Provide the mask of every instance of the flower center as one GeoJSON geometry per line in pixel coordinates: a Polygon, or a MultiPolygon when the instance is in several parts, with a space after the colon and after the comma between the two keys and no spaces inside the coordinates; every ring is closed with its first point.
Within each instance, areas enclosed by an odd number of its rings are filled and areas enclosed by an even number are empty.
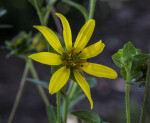
{"type": "Polygon", "coordinates": [[[83,51],[77,51],[79,52],[75,51],[75,48],[71,48],[73,49],[69,52],[63,54],[63,59],[65,67],[66,66],[71,68],[69,69],[76,69],[81,70],[81,67],[84,65],[82,64],[87,62],[86,61],[85,59],[81,59],[79,56],[79,54],[83,51]]]}

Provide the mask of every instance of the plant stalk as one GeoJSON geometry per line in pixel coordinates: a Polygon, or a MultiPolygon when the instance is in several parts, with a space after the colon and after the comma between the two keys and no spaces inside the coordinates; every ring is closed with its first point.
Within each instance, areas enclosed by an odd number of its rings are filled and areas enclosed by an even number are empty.
{"type": "Polygon", "coordinates": [[[130,103],[129,99],[130,87],[129,82],[130,84],[130,70],[128,70],[127,74],[127,78],[126,82],[127,80],[126,87],[125,97],[126,105],[126,117],[127,123],[130,123],[130,103]]]}
{"type": "Polygon", "coordinates": [[[90,4],[89,5],[90,7],[88,20],[92,19],[94,15],[95,6],[96,4],[96,0],[90,0],[90,4]]]}
{"type": "Polygon", "coordinates": [[[56,96],[57,100],[57,123],[61,123],[61,117],[60,104],[60,92],[57,92],[56,96]]]}
{"type": "Polygon", "coordinates": [[[17,93],[17,96],[16,96],[14,104],[9,118],[8,123],[12,123],[13,120],[18,106],[22,95],[25,84],[26,81],[25,80],[26,76],[27,77],[29,69],[29,66],[28,61],[25,66],[25,67],[22,78],[20,84],[19,89],[17,93]]]}
{"type": "Polygon", "coordinates": [[[43,25],[45,25],[44,18],[41,12],[41,10],[40,6],[38,2],[38,0],[34,0],[35,5],[37,12],[37,13],[39,17],[40,23],[43,25]]]}
{"type": "Polygon", "coordinates": [[[140,123],[145,123],[146,113],[147,108],[148,104],[149,94],[150,89],[149,91],[150,87],[150,58],[149,56],[148,65],[147,73],[145,85],[144,99],[143,105],[140,118],[140,123]]]}
{"type": "Polygon", "coordinates": [[[64,110],[63,115],[63,123],[66,123],[67,121],[68,112],[69,106],[69,99],[67,98],[65,98],[63,104],[63,112],[64,110]]]}
{"type": "MultiPolygon", "coordinates": [[[[42,98],[46,106],[50,105],[49,104],[49,102],[44,90],[42,86],[41,85],[37,85],[37,87],[42,98]]],[[[31,60],[30,61],[30,71],[34,79],[39,80],[37,73],[31,60]]]]}

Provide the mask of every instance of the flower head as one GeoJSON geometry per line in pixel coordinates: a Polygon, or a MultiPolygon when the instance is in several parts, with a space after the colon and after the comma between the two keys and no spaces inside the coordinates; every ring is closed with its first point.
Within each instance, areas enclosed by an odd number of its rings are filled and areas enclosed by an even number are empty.
{"type": "Polygon", "coordinates": [[[59,91],[67,82],[70,76],[71,71],[73,71],[74,76],[77,82],[84,92],[89,100],[91,105],[91,110],[93,107],[93,102],[91,97],[90,88],[88,83],[83,75],[83,71],[87,72],[89,74],[99,77],[103,77],[113,79],[117,78],[117,73],[112,69],[108,67],[101,65],[87,62],[87,58],[91,58],[96,56],[103,51],[105,45],[103,44],[101,40],[94,44],[87,47],[86,46],[91,37],[94,30],[95,24],[95,20],[91,19],[87,22],[84,25],[81,29],[75,41],[74,46],[72,43],[72,35],[71,31],[70,26],[66,18],[62,15],[58,13],[55,14],[60,18],[63,26],[63,36],[66,48],[66,50],[64,50],[58,38],[54,32],[50,29],[44,26],[33,26],[37,29],[42,33],[49,43],[54,49],[57,53],[46,52],[42,52],[30,55],[29,57],[34,60],[41,63],[49,65],[64,65],[54,73],[50,79],[49,90],[50,93],[53,94],[59,91]]]}

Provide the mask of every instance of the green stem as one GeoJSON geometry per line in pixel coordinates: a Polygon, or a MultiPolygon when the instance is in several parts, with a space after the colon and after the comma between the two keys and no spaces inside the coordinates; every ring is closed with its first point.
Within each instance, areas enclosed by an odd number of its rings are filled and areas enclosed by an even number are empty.
{"type": "Polygon", "coordinates": [[[125,99],[126,101],[126,117],[127,123],[130,123],[130,104],[129,97],[130,87],[129,82],[130,84],[130,69],[127,73],[127,78],[126,82],[127,80],[126,87],[125,99]]]}
{"type": "MultiPolygon", "coordinates": [[[[49,104],[48,98],[47,97],[44,91],[44,90],[41,85],[37,85],[37,87],[42,98],[46,106],[50,105],[49,104]]],[[[34,79],[39,80],[37,73],[31,60],[30,61],[30,71],[34,79]]]]}
{"type": "Polygon", "coordinates": [[[144,100],[142,109],[140,119],[140,123],[145,123],[146,113],[147,108],[148,104],[149,95],[150,83],[150,59],[149,57],[148,66],[146,80],[145,85],[146,83],[145,88],[146,88],[144,94],[144,100]]]}
{"type": "Polygon", "coordinates": [[[68,91],[69,99],[71,101],[75,93],[78,86],[78,84],[77,83],[72,81],[72,86],[70,90],[72,91],[68,91]]]}
{"type": "Polygon", "coordinates": [[[25,79],[28,73],[29,69],[29,65],[27,62],[23,73],[23,74],[20,84],[19,89],[17,93],[17,94],[13,107],[9,118],[8,123],[12,123],[13,120],[18,106],[22,95],[25,84],[26,80],[25,82],[25,79]]]}
{"type": "Polygon", "coordinates": [[[69,87],[66,98],[64,98],[63,107],[63,112],[64,110],[63,115],[63,119],[64,123],[66,123],[69,109],[69,104],[73,97],[76,91],[77,87],[78,87],[76,82],[71,81],[70,87],[69,87]]]}
{"type": "Polygon", "coordinates": [[[69,99],[67,98],[65,98],[63,104],[63,112],[64,110],[63,117],[63,123],[66,123],[67,121],[68,112],[69,106],[69,99]]]}
{"type": "Polygon", "coordinates": [[[127,123],[130,123],[130,106],[129,97],[130,85],[126,84],[126,115],[127,123]]]}
{"type": "Polygon", "coordinates": [[[70,0],[62,0],[62,2],[66,3],[71,6],[72,6],[81,12],[87,22],[88,19],[88,13],[84,6],[81,5],[77,3],[70,0]]]}
{"type": "Polygon", "coordinates": [[[89,3],[90,7],[90,8],[88,20],[93,18],[94,14],[95,7],[96,3],[96,0],[90,0],[90,5],[89,3]]]}
{"type": "Polygon", "coordinates": [[[57,100],[57,123],[61,123],[61,118],[60,105],[60,92],[57,92],[56,96],[57,100]]]}
{"type": "Polygon", "coordinates": [[[38,0],[34,0],[35,6],[40,20],[40,23],[43,25],[45,25],[44,19],[42,14],[41,11],[40,4],[39,6],[38,0]]]}

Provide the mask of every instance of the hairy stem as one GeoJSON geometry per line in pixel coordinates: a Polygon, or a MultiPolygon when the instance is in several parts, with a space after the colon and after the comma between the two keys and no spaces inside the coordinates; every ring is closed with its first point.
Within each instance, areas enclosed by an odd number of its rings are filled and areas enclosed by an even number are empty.
{"type": "Polygon", "coordinates": [[[150,89],[149,91],[150,87],[150,58],[149,56],[148,66],[146,79],[145,86],[144,99],[143,105],[140,118],[140,123],[145,123],[146,113],[147,108],[148,104],[149,94],[150,89]]]}
{"type": "Polygon", "coordinates": [[[9,118],[8,123],[12,123],[13,120],[18,106],[22,95],[25,84],[25,79],[28,73],[29,69],[29,65],[27,62],[23,73],[23,74],[20,84],[19,89],[17,93],[17,96],[16,96],[14,104],[9,118]]]}
{"type": "Polygon", "coordinates": [[[130,123],[130,104],[129,97],[130,87],[129,82],[130,84],[130,70],[128,70],[127,73],[127,78],[126,82],[127,80],[126,87],[125,99],[126,103],[126,117],[127,123],[130,123]]]}

